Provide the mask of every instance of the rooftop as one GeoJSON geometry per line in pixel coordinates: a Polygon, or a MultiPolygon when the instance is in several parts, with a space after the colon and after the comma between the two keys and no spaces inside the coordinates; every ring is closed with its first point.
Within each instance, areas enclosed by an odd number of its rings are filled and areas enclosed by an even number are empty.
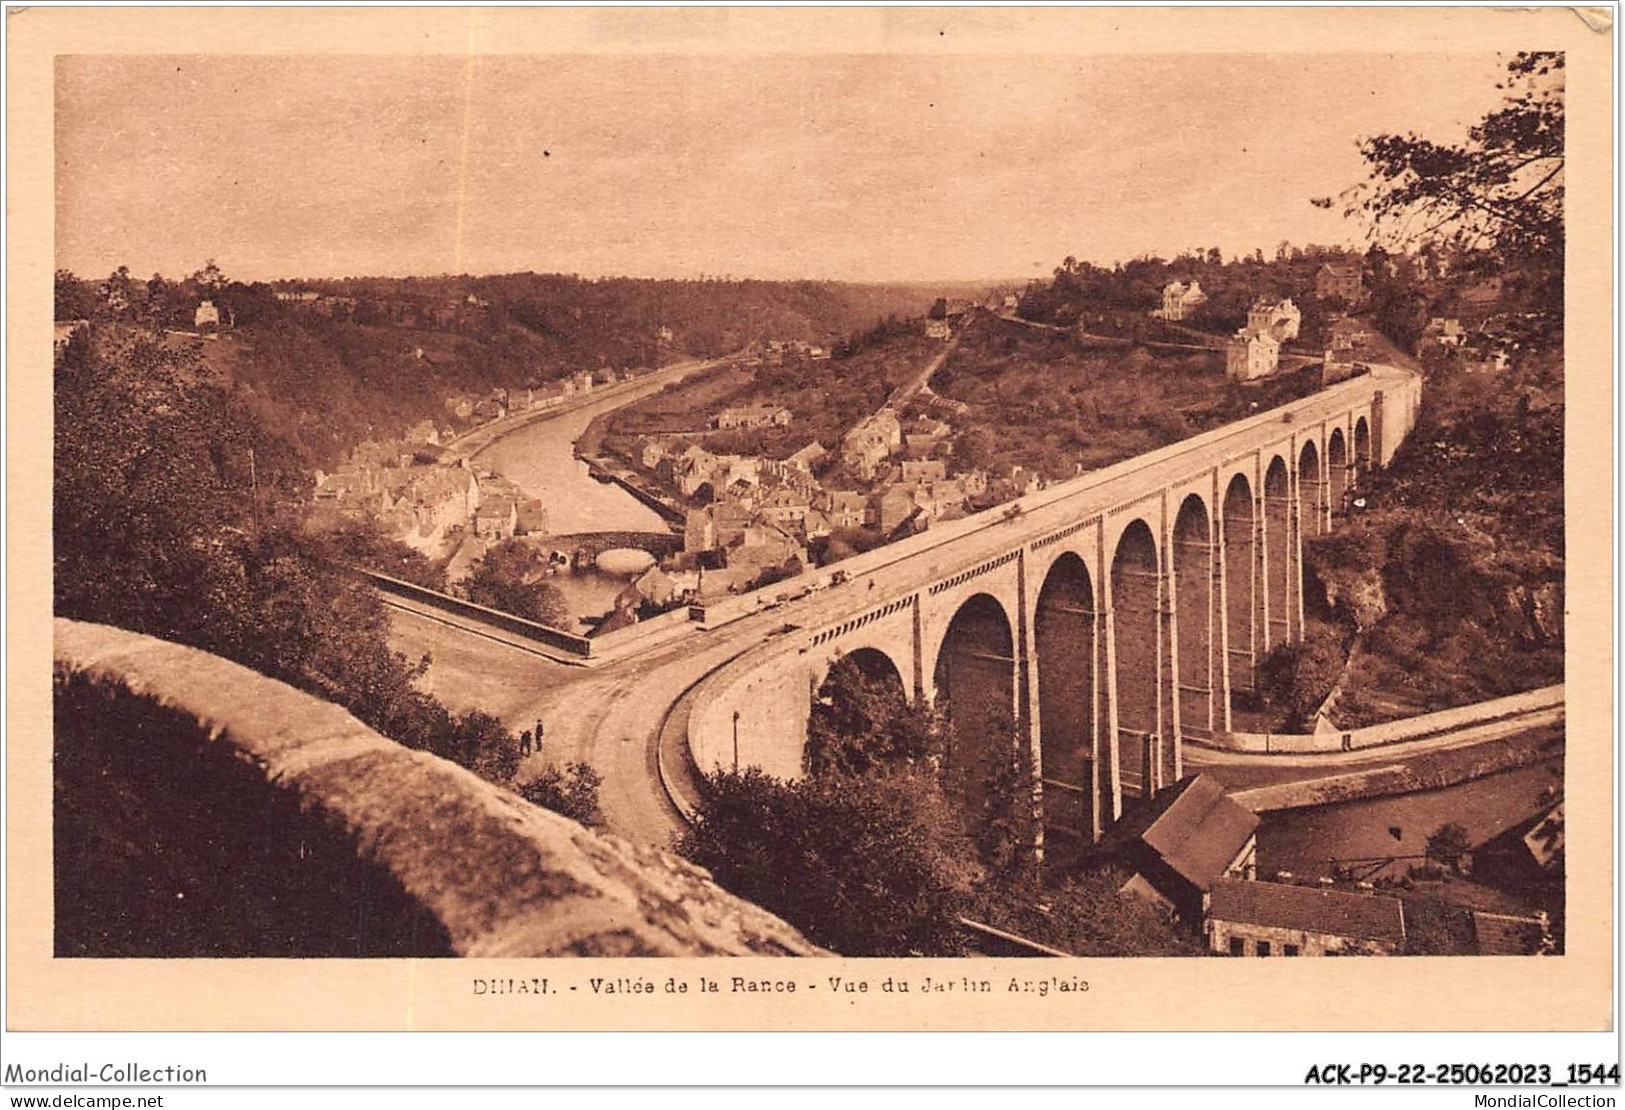
{"type": "Polygon", "coordinates": [[[1546,930],[1539,918],[1516,916],[1476,911],[1472,915],[1475,936],[1479,955],[1496,955],[1523,956],[1537,954],[1544,939],[1546,930]]]}
{"type": "Polygon", "coordinates": [[[1357,939],[1401,943],[1405,938],[1403,904],[1395,898],[1349,893],[1344,891],[1262,882],[1222,879],[1213,884],[1209,916],[1215,920],[1299,930],[1357,939]]]}
{"type": "Polygon", "coordinates": [[[1156,796],[1151,805],[1125,818],[1113,835],[1124,840],[1139,839],[1155,851],[1169,866],[1199,889],[1208,890],[1234,860],[1259,825],[1258,816],[1230,798],[1217,780],[1204,774],[1188,777],[1156,796]]]}

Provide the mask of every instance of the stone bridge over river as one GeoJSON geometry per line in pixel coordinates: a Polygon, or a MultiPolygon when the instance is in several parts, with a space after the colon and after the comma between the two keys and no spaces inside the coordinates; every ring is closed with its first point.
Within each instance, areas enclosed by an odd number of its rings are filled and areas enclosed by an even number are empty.
{"type": "MultiPolygon", "coordinates": [[[[834,659],[843,655],[947,710],[964,750],[949,753],[950,764],[980,758],[992,719],[1009,714],[1032,754],[1049,823],[1096,839],[1129,799],[1150,794],[1183,774],[1182,742],[1230,728],[1231,694],[1252,689],[1257,662],[1271,646],[1301,638],[1303,627],[1302,539],[1332,530],[1368,468],[1385,464],[1416,421],[1421,380],[1396,367],[1376,366],[1368,373],[1294,403],[1056,486],[1024,499],[843,562],[838,585],[828,570],[804,577],[822,588],[776,588],[783,601],[771,614],[759,613],[761,598],[729,602],[752,614],[757,643],[711,674],[690,693],[687,734],[691,755],[699,769],[756,765],[781,777],[799,774],[811,701],[834,659]]],[[[707,611],[708,625],[734,614],[707,611]]]]}

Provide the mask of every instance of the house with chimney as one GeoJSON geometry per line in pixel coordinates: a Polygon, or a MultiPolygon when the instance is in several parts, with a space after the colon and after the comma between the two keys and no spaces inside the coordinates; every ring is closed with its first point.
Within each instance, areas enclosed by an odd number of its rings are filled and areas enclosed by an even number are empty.
{"type": "Polygon", "coordinates": [[[1231,380],[1241,382],[1252,381],[1275,373],[1279,365],[1280,342],[1270,328],[1256,330],[1249,326],[1238,331],[1231,337],[1226,346],[1226,374],[1231,380]]]}
{"type": "Polygon", "coordinates": [[[868,499],[862,492],[846,490],[827,491],[816,500],[815,506],[827,519],[832,528],[841,529],[862,528],[869,520],[868,499]]]}
{"type": "Polygon", "coordinates": [[[757,571],[771,567],[779,567],[794,559],[806,566],[808,558],[805,548],[790,532],[773,523],[758,518],[746,525],[736,542],[725,546],[726,564],[731,569],[742,568],[757,571]]]}
{"type": "Polygon", "coordinates": [[[842,440],[842,461],[855,472],[866,479],[872,479],[891,454],[902,445],[901,424],[896,414],[889,409],[884,408],[853,427],[842,440]]]}
{"type": "Polygon", "coordinates": [[[510,538],[516,534],[518,523],[518,505],[513,498],[499,495],[483,501],[474,516],[474,532],[477,537],[490,541],[495,541],[510,538]]]}
{"type": "Polygon", "coordinates": [[[1339,299],[1350,304],[1356,304],[1364,300],[1363,263],[1356,259],[1326,261],[1317,269],[1315,289],[1317,298],[1322,300],[1339,299]]]}
{"type": "Polygon", "coordinates": [[[940,482],[947,478],[947,467],[945,461],[938,459],[905,459],[897,469],[898,480],[904,483],[917,483],[940,482]]]}
{"type": "Polygon", "coordinates": [[[811,508],[807,498],[790,486],[778,485],[763,493],[756,506],[757,513],[763,518],[792,532],[799,532],[811,508]]]}
{"type": "Polygon", "coordinates": [[[828,452],[819,441],[813,440],[804,447],[790,455],[784,460],[787,466],[803,472],[808,473],[823,459],[827,456],[828,452]]]}
{"type": "Polygon", "coordinates": [[[871,519],[882,532],[889,534],[921,510],[915,500],[913,487],[899,484],[889,486],[871,499],[871,519]]]}

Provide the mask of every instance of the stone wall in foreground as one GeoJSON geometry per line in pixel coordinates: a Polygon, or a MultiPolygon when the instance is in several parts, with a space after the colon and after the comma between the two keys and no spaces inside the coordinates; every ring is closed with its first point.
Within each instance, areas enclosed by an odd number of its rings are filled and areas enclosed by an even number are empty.
{"type": "Polygon", "coordinates": [[[666,852],[591,831],[426,752],[410,750],[376,734],[342,709],[217,656],[115,628],[55,620],[54,852],[58,956],[593,956],[812,955],[820,952],[782,920],[717,888],[705,872],[666,852]]]}

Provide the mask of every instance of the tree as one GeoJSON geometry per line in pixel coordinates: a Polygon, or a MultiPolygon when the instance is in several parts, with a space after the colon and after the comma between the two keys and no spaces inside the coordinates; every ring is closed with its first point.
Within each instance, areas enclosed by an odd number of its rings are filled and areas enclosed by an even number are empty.
{"type": "Polygon", "coordinates": [[[1052,886],[1015,882],[989,890],[973,912],[979,920],[1079,956],[1102,957],[1196,956],[1206,954],[1197,933],[1181,926],[1166,910],[1143,898],[1121,892],[1133,873],[1121,867],[1072,872],[1052,886]]]}
{"type": "Polygon", "coordinates": [[[189,280],[198,286],[199,290],[206,295],[212,294],[217,292],[225,287],[227,280],[215,260],[211,258],[206,262],[204,267],[190,276],[189,280]]]}
{"type": "Polygon", "coordinates": [[[933,303],[927,313],[928,318],[932,320],[940,320],[945,319],[947,312],[947,303],[945,298],[938,297],[933,303]]]}
{"type": "Polygon", "coordinates": [[[494,718],[474,711],[455,718],[437,700],[414,687],[428,662],[411,663],[388,646],[389,616],[375,590],[333,559],[326,542],[305,533],[298,496],[305,482],[289,445],[264,431],[236,393],[206,384],[195,353],[165,346],[146,334],[109,324],[94,326],[88,343],[71,345],[56,370],[53,488],[53,595],[56,614],[123,627],[210,651],[346,707],[368,726],[408,746],[434,751],[498,782],[511,777],[517,749],[511,737],[494,718]]]}
{"type": "Polygon", "coordinates": [[[602,779],[596,770],[586,763],[572,762],[563,769],[550,765],[538,776],[517,786],[517,792],[530,803],[553,811],[589,827],[598,828],[605,824],[599,801],[602,779]]]}
{"type": "Polygon", "coordinates": [[[929,706],[910,707],[900,681],[867,673],[850,656],[837,659],[818,691],[810,715],[805,752],[805,768],[812,774],[828,773],[863,774],[879,768],[925,764],[942,752],[941,719],[929,706]]]}
{"type": "Polygon", "coordinates": [[[70,270],[58,269],[54,276],[54,319],[58,321],[89,319],[100,306],[94,289],[90,284],[76,277],[70,270]]]}
{"type": "Polygon", "coordinates": [[[985,470],[991,465],[996,442],[991,432],[984,427],[972,426],[955,437],[950,457],[950,463],[955,473],[964,473],[976,470],[985,470]]]}
{"type": "Polygon", "coordinates": [[[1006,706],[988,706],[966,720],[948,720],[946,727],[946,745],[950,753],[943,788],[952,802],[985,870],[994,881],[1025,881],[1031,877],[1038,831],[1038,813],[1030,751],[1021,742],[1015,719],[1006,706]]]}
{"type": "Polygon", "coordinates": [[[510,539],[491,547],[475,565],[465,585],[469,599],[477,603],[552,627],[566,628],[571,621],[568,605],[562,593],[555,587],[540,579],[542,560],[537,550],[521,541],[510,539]]]}
{"type": "Polygon", "coordinates": [[[1426,854],[1429,859],[1449,866],[1453,869],[1459,865],[1461,857],[1469,851],[1471,844],[1468,830],[1458,822],[1449,822],[1439,826],[1426,840],[1426,854]]]}
{"type": "Polygon", "coordinates": [[[1312,621],[1302,641],[1279,644],[1270,650],[1259,662],[1256,683],[1258,696],[1263,706],[1283,711],[1285,728],[1293,729],[1312,727],[1315,713],[1343,672],[1346,661],[1341,638],[1337,629],[1312,621]]]}
{"type": "Polygon", "coordinates": [[[1469,249],[1488,243],[1507,253],[1526,256],[1539,255],[1559,263],[1563,244],[1564,148],[1564,55],[1559,52],[1523,52],[1509,62],[1504,105],[1470,129],[1465,142],[1444,145],[1413,135],[1380,135],[1363,143],[1362,152],[1371,166],[1371,189],[1358,208],[1379,225],[1399,222],[1407,239],[1425,240],[1441,230],[1469,249]],[[1418,230],[1410,224],[1418,216],[1430,222],[1418,230]]]}
{"type": "Polygon", "coordinates": [[[382,533],[374,521],[347,521],[323,534],[335,561],[352,563],[429,589],[444,591],[447,583],[444,568],[410,546],[382,533]]]}
{"type": "MultiPolygon", "coordinates": [[[[1441,240],[1463,251],[1492,250],[1501,260],[1526,271],[1533,300],[1552,310],[1562,305],[1565,176],[1564,55],[1559,52],[1520,52],[1508,63],[1503,104],[1471,128],[1462,142],[1442,143],[1415,135],[1379,135],[1363,142],[1361,151],[1371,169],[1367,181],[1342,194],[1346,215],[1369,220],[1373,234],[1404,250],[1441,240]]],[[[1332,207],[1333,197],[1315,198],[1317,206],[1332,207]]]]}
{"type": "Polygon", "coordinates": [[[754,768],[711,776],[695,825],[684,834],[679,850],[687,857],[710,871],[721,885],[795,924],[816,943],[848,956],[956,955],[963,951],[958,919],[969,903],[981,875],[974,853],[933,776],[921,771],[899,770],[862,777],[828,773],[785,783],[754,768]]]}
{"type": "Polygon", "coordinates": [[[502,784],[510,782],[518,765],[518,750],[516,737],[494,716],[479,710],[471,710],[453,718],[440,741],[430,746],[434,753],[456,762],[491,782],[502,784]]]}

